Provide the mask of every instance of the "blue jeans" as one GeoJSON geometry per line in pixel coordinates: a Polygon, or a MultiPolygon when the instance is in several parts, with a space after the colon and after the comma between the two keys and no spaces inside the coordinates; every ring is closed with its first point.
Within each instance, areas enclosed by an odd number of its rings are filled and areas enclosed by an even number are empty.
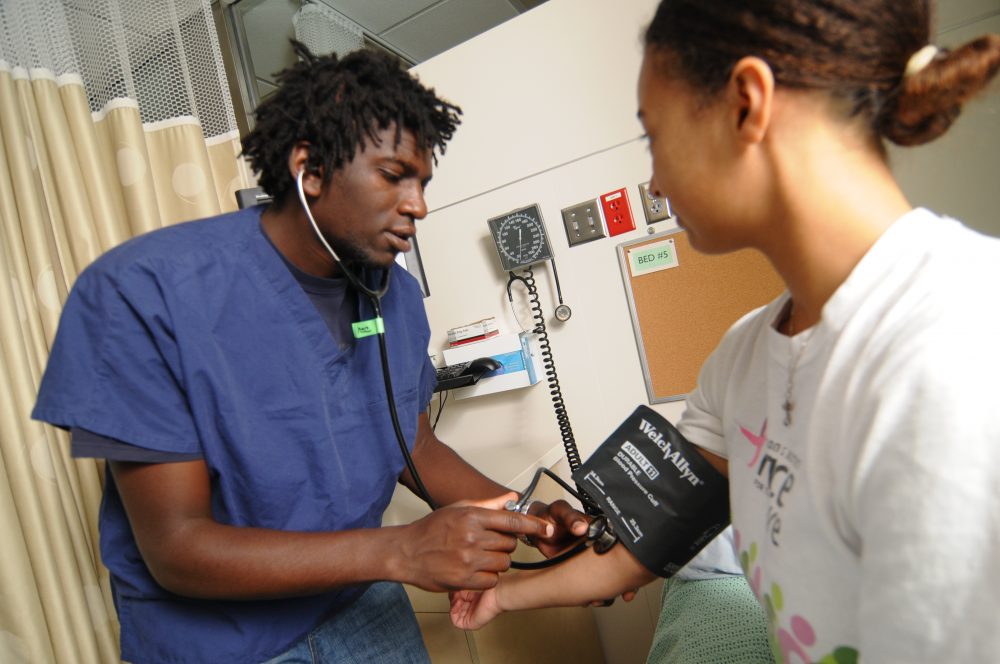
{"type": "Polygon", "coordinates": [[[352,605],[337,613],[315,629],[305,638],[290,649],[264,664],[431,664],[408,597],[400,584],[384,582],[374,584],[352,605]]]}

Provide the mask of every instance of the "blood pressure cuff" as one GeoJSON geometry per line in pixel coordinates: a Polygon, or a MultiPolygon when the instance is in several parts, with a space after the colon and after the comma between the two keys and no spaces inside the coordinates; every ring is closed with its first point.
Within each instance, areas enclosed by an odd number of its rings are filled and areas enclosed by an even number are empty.
{"type": "Polygon", "coordinates": [[[655,574],[670,578],[730,523],[728,482],[671,423],[650,408],[640,405],[573,474],[573,478],[601,509],[620,540],[645,567],[655,574]]]}

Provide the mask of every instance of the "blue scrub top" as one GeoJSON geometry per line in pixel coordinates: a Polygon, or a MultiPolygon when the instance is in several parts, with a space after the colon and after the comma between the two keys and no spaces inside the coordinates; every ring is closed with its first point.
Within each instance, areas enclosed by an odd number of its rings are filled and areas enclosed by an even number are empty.
{"type": "MultiPolygon", "coordinates": [[[[63,428],[75,427],[154,451],[201,455],[210,471],[213,515],[221,524],[295,531],[327,531],[378,527],[404,464],[389,418],[376,337],[368,337],[341,350],[320,315],[262,231],[257,207],[240,212],[170,227],[134,239],[108,252],[80,275],[65,306],[33,416],[63,428]]],[[[134,662],[260,661],[281,653],[332,612],[359,597],[364,587],[350,587],[318,596],[259,602],[201,601],[175,597],[157,585],[141,559],[110,473],[100,514],[102,559],[109,569],[122,629],[122,657],[134,662]]],[[[427,352],[430,335],[418,283],[404,270],[394,265],[391,285],[382,303],[395,398],[405,438],[412,449],[418,416],[430,402],[435,376],[427,352]]],[[[360,318],[372,317],[369,303],[362,300],[360,318]]]]}

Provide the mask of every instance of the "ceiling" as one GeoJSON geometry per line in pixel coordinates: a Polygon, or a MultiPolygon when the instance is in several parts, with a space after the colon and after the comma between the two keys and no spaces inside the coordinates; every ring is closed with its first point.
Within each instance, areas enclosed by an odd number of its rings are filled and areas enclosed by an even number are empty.
{"type": "MultiPolygon", "coordinates": [[[[237,75],[248,84],[243,89],[243,106],[252,108],[275,89],[274,75],[296,61],[289,40],[296,35],[292,19],[304,4],[312,3],[324,11],[353,23],[364,32],[366,43],[392,51],[410,65],[420,63],[547,1],[543,0],[211,0],[225,8],[228,22],[237,24],[240,37],[234,40],[235,58],[224,49],[223,57],[238,60],[237,75]]],[[[938,4],[938,32],[940,37],[974,19],[998,12],[1000,0],[951,0],[938,4]]]]}
{"type": "Polygon", "coordinates": [[[428,59],[546,1],[539,0],[315,0],[339,12],[359,25],[368,33],[376,37],[405,58],[415,63],[428,59]]]}
{"type": "Polygon", "coordinates": [[[352,22],[363,31],[367,42],[392,52],[411,65],[419,63],[541,4],[547,0],[221,0],[242,36],[244,73],[255,81],[255,99],[247,100],[252,103],[267,96],[274,88],[274,75],[296,61],[288,40],[296,36],[292,19],[304,4],[311,3],[321,7],[336,16],[352,22]]]}

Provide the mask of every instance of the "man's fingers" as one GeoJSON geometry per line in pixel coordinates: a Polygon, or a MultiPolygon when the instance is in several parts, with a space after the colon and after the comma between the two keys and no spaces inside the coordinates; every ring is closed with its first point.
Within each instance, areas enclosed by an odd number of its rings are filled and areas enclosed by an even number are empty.
{"type": "Polygon", "coordinates": [[[506,510],[505,506],[509,501],[518,499],[518,494],[510,492],[493,498],[473,501],[461,501],[452,505],[452,507],[478,508],[477,517],[482,527],[490,530],[517,535],[524,535],[542,537],[549,537],[554,531],[552,524],[543,519],[506,510]]]}
{"type": "Polygon", "coordinates": [[[574,535],[578,536],[582,536],[586,534],[589,526],[589,521],[586,515],[573,508],[566,500],[557,500],[549,505],[548,511],[551,518],[556,521],[563,524],[564,528],[574,535]]]}
{"type": "Polygon", "coordinates": [[[480,534],[477,542],[477,546],[486,551],[500,552],[510,554],[517,548],[517,538],[511,534],[490,529],[486,529],[480,534]]]}
{"type": "Polygon", "coordinates": [[[508,501],[512,500],[516,501],[518,498],[518,494],[512,491],[493,498],[478,500],[465,500],[454,503],[457,506],[466,506],[479,507],[494,510],[504,510],[508,501]]]}
{"type": "Polygon", "coordinates": [[[486,590],[495,587],[499,582],[499,573],[485,572],[481,571],[475,573],[461,584],[467,590],[486,590]]]}
{"type": "MultiPolygon", "coordinates": [[[[471,574],[485,573],[494,577],[498,574],[508,571],[511,566],[511,556],[507,553],[486,550],[477,552],[474,563],[474,570],[477,570],[471,574]]],[[[492,584],[485,587],[492,587],[492,584]]]]}
{"type": "MultiPolygon", "coordinates": [[[[481,501],[476,505],[470,505],[480,526],[484,529],[515,535],[525,535],[539,537],[549,537],[555,531],[551,523],[543,519],[501,509],[484,507],[488,503],[500,504],[504,502],[501,497],[487,501],[481,501]]],[[[517,496],[512,492],[511,496],[517,496]]]]}
{"type": "Polygon", "coordinates": [[[554,526],[547,521],[535,517],[524,515],[514,512],[505,511],[503,512],[495,512],[488,514],[488,528],[505,532],[536,537],[550,537],[554,532],[554,526]]]}

